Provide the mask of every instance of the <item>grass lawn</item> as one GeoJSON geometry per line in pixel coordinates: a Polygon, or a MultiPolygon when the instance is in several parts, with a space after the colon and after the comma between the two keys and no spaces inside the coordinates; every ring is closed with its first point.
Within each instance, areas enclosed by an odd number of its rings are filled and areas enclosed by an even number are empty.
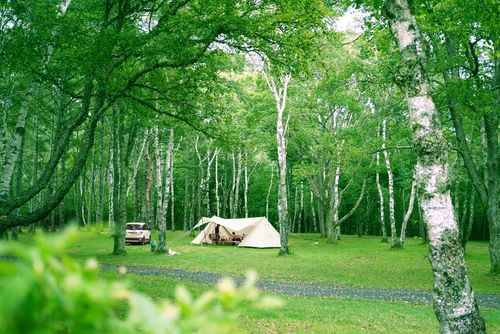
{"type": "MultiPolygon", "coordinates": [[[[92,256],[104,263],[179,268],[195,271],[205,271],[229,275],[242,275],[249,269],[256,270],[260,278],[300,282],[346,285],[364,287],[390,287],[432,290],[432,273],[427,254],[427,245],[423,245],[420,240],[410,239],[406,241],[404,250],[390,250],[389,245],[380,242],[378,237],[343,236],[343,240],[334,245],[328,244],[316,234],[294,234],[290,236],[291,256],[277,257],[278,249],[263,249],[241,248],[230,246],[199,246],[190,244],[192,237],[181,232],[168,232],[168,238],[171,242],[168,246],[179,252],[179,256],[160,256],[149,252],[149,245],[142,246],[138,245],[127,246],[127,256],[114,256],[110,254],[113,247],[113,240],[106,230],[82,233],[81,239],[70,248],[70,253],[74,258],[83,260],[92,256]]],[[[488,275],[489,262],[487,242],[471,242],[467,250],[468,273],[475,291],[482,292],[499,293],[499,279],[488,275]]],[[[153,238],[157,239],[156,232],[153,238]]]]}
{"type": "MultiPolygon", "coordinates": [[[[248,333],[343,333],[437,333],[439,326],[431,306],[426,306],[402,303],[354,300],[331,298],[312,298],[279,296],[285,303],[284,307],[276,310],[247,310],[245,314],[240,314],[239,321],[242,331],[248,333]]],[[[198,296],[213,287],[189,282],[183,282],[169,278],[131,275],[127,275],[132,287],[150,296],[156,300],[173,298],[174,287],[179,284],[186,286],[194,295],[198,296]]],[[[496,310],[483,310],[482,314],[485,319],[490,333],[500,333],[500,312],[496,310]]],[[[105,276],[110,278],[115,277],[115,273],[105,272],[105,276]]]]}
{"type": "MultiPolygon", "coordinates": [[[[113,241],[107,230],[93,230],[80,233],[80,237],[69,249],[71,256],[80,261],[93,257],[104,263],[178,268],[196,271],[205,271],[229,275],[242,275],[249,269],[255,269],[260,277],[266,279],[328,284],[338,284],[362,287],[392,287],[416,289],[432,289],[431,269],[427,257],[427,246],[414,239],[407,240],[405,250],[390,250],[388,244],[381,244],[378,237],[366,237],[344,236],[342,241],[334,245],[328,244],[316,235],[309,234],[291,235],[290,242],[292,255],[278,258],[276,249],[256,249],[227,246],[197,246],[189,244],[193,238],[180,232],[169,232],[170,247],[179,252],[179,256],[152,255],[148,245],[127,246],[127,256],[112,256],[113,241]]],[[[431,305],[335,298],[302,297],[280,296],[286,302],[283,308],[268,311],[249,309],[238,316],[242,332],[251,333],[430,333],[438,332],[438,324],[431,305]]],[[[192,282],[157,276],[142,276],[130,274],[126,276],[133,288],[157,300],[173,297],[175,285],[183,284],[196,296],[214,287],[192,282]]],[[[467,252],[467,263],[471,280],[475,291],[499,293],[498,279],[488,275],[489,261],[487,243],[471,242],[467,252]]],[[[483,309],[482,313],[490,333],[500,333],[500,312],[496,309],[483,309]]],[[[105,270],[102,274],[106,279],[114,279],[117,274],[105,270]]],[[[26,240],[32,237],[25,233],[21,238],[26,240]]]]}

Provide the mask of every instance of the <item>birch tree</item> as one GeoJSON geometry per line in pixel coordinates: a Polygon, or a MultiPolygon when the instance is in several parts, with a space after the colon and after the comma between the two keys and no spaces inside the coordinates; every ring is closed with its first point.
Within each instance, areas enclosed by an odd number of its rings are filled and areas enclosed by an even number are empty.
{"type": "Polygon", "coordinates": [[[273,185],[274,171],[274,165],[275,164],[271,163],[271,175],[269,183],[269,185],[266,197],[266,218],[269,219],[269,208],[270,196],[272,189],[273,185]]]}
{"type": "Polygon", "coordinates": [[[397,247],[402,248],[404,248],[404,243],[406,235],[406,231],[407,225],[413,211],[416,192],[416,177],[415,172],[414,170],[412,177],[411,189],[408,207],[406,212],[403,218],[400,234],[399,242],[397,246],[397,247]]]}
{"type": "Polygon", "coordinates": [[[287,183],[286,179],[287,175],[287,163],[286,154],[288,125],[290,117],[290,113],[288,113],[286,122],[284,125],[284,114],[286,106],[288,86],[292,76],[288,74],[282,76],[279,83],[276,83],[274,78],[264,70],[264,74],[268,87],[274,96],[277,112],[277,126],[276,131],[277,145],[279,178],[278,179],[278,214],[280,230],[280,236],[281,246],[279,254],[282,255],[289,254],[288,236],[289,232],[289,222],[287,196],[287,183]]]}
{"type": "Polygon", "coordinates": [[[385,215],[384,196],[380,181],[379,170],[378,170],[380,159],[380,152],[376,152],[376,163],[377,167],[376,176],[376,181],[377,189],[379,197],[379,211],[381,226],[382,238],[382,242],[388,242],[387,234],[386,230],[385,221],[385,215]]]}
{"type": "Polygon", "coordinates": [[[157,253],[166,253],[168,248],[167,243],[167,226],[165,214],[167,211],[171,188],[171,169],[173,169],[173,164],[172,160],[174,148],[174,132],[173,128],[170,128],[169,133],[169,140],[166,154],[165,169],[164,173],[165,175],[165,182],[164,193],[162,197],[161,206],[161,211],[159,223],[159,240],[157,249],[157,253]]]}
{"type": "Polygon", "coordinates": [[[381,130],[382,132],[382,147],[388,179],[389,203],[389,218],[391,229],[391,248],[394,248],[398,246],[396,226],[395,213],[394,187],[394,180],[391,165],[390,159],[390,155],[386,147],[387,136],[386,121],[385,117],[382,122],[381,130]]]}
{"type": "Polygon", "coordinates": [[[440,324],[442,333],[486,333],[485,325],[480,313],[468,278],[463,249],[460,243],[458,225],[452,205],[449,188],[448,153],[446,144],[437,115],[437,111],[430,90],[430,86],[426,70],[426,58],[418,25],[407,0],[387,0],[384,5],[383,12],[401,52],[402,75],[404,79],[404,87],[410,115],[410,121],[417,158],[416,171],[419,194],[419,203],[428,229],[429,237],[430,261],[433,269],[434,285],[434,309],[440,324]]]}

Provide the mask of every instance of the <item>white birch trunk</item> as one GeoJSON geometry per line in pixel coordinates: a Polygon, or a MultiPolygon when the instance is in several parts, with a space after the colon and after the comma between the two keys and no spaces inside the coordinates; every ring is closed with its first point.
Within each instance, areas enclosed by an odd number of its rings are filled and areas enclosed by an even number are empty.
{"type": "MultiPolygon", "coordinates": [[[[169,132],[170,132],[168,148],[167,147],[165,166],[166,167],[165,174],[165,181],[164,194],[161,200],[161,205],[159,217],[159,240],[157,250],[158,253],[167,253],[167,231],[166,216],[170,194],[171,186],[170,188],[171,174],[172,164],[172,160],[174,145],[174,133],[172,127],[169,132]]],[[[155,151],[157,146],[155,145],[155,151]]],[[[159,167],[157,162],[157,168],[159,167]]],[[[157,135],[155,132],[155,137],[157,135]]]]}
{"type": "Polygon", "coordinates": [[[314,194],[312,190],[310,190],[310,205],[312,220],[313,226],[313,230],[315,233],[318,232],[317,221],[314,206],[314,194]]]}
{"type": "Polygon", "coordinates": [[[239,193],[242,170],[242,155],[241,150],[242,149],[238,148],[238,153],[237,160],[238,158],[237,165],[237,170],[235,184],[234,201],[234,205],[233,210],[234,210],[233,214],[233,218],[237,216],[238,215],[239,201],[239,193]]]}
{"type": "Polygon", "coordinates": [[[293,217],[291,226],[290,230],[292,233],[296,231],[295,229],[296,225],[297,216],[298,210],[298,187],[295,187],[294,191],[293,208],[293,217]]]}
{"type": "Polygon", "coordinates": [[[109,212],[108,221],[108,227],[109,227],[111,231],[114,227],[114,190],[113,192],[114,186],[114,162],[113,164],[114,155],[112,147],[110,149],[109,156],[108,179],[108,214],[109,212]]]}
{"type": "Polygon", "coordinates": [[[217,153],[217,148],[215,151],[213,155],[211,155],[211,152],[209,148],[207,150],[207,168],[205,180],[203,182],[203,187],[206,198],[206,212],[208,216],[212,215],[211,211],[210,194],[211,169],[212,164],[215,158],[217,153]]]}
{"type": "Polygon", "coordinates": [[[248,218],[248,185],[249,181],[248,168],[248,157],[246,152],[245,151],[244,171],[244,206],[245,218],[248,218]]]}
{"type": "Polygon", "coordinates": [[[386,141],[387,137],[386,132],[386,120],[384,117],[382,124],[382,147],[388,178],[389,203],[389,217],[391,229],[391,247],[397,247],[397,235],[395,217],[395,211],[394,188],[394,183],[392,170],[390,160],[390,156],[388,151],[386,148],[386,141]]]}
{"type": "Polygon", "coordinates": [[[330,223],[332,225],[329,230],[329,240],[333,242],[340,239],[339,231],[337,230],[339,217],[340,200],[339,195],[339,191],[340,169],[340,165],[338,162],[335,171],[334,181],[332,185],[332,195],[331,197],[332,215],[330,223]]]}
{"type": "Polygon", "coordinates": [[[398,247],[403,248],[405,239],[407,225],[410,217],[413,211],[414,205],[414,201],[416,193],[416,176],[414,171],[412,178],[411,189],[411,190],[408,207],[403,219],[400,235],[399,243],[398,247]]]}
{"type": "Polygon", "coordinates": [[[7,107],[6,105],[2,105],[2,126],[0,144],[0,171],[3,171],[3,168],[6,161],[7,153],[7,147],[8,141],[7,134],[8,136],[7,127],[7,107]]]}
{"type": "Polygon", "coordinates": [[[286,106],[287,94],[287,90],[291,77],[289,74],[282,77],[282,88],[277,88],[273,78],[267,75],[268,74],[264,71],[265,78],[269,88],[273,94],[276,103],[277,113],[277,128],[276,133],[279,176],[278,193],[278,213],[280,229],[280,234],[281,248],[279,254],[282,255],[289,254],[288,236],[289,232],[289,222],[287,196],[287,184],[286,180],[287,174],[287,162],[286,155],[287,141],[286,136],[290,114],[289,112],[286,124],[283,124],[283,117],[286,106]]]}
{"type": "Polygon", "coordinates": [[[301,182],[300,185],[300,205],[298,219],[298,227],[297,229],[299,233],[301,232],[302,228],[302,222],[303,218],[302,214],[304,209],[304,189],[303,182],[301,182]]]}
{"type": "Polygon", "coordinates": [[[422,42],[418,25],[407,0],[386,0],[384,7],[384,13],[401,52],[406,96],[409,109],[410,123],[417,156],[416,172],[419,201],[423,218],[428,227],[430,258],[434,280],[434,310],[439,321],[441,333],[486,333],[484,321],[481,316],[468,278],[463,249],[460,243],[458,225],[452,205],[449,187],[448,146],[442,132],[436,108],[430,92],[431,86],[428,80],[426,70],[426,55],[422,47],[422,42]]]}
{"type": "Polygon", "coordinates": [[[160,228],[164,224],[165,216],[165,211],[163,208],[163,191],[162,176],[161,155],[159,145],[158,131],[158,127],[153,127],[153,142],[155,155],[156,169],[156,183],[155,185],[157,193],[157,202],[156,209],[157,207],[156,216],[156,226],[160,228]]]}
{"type": "Polygon", "coordinates": [[[130,190],[132,186],[136,183],[135,180],[136,179],[139,167],[142,157],[144,151],[148,140],[149,135],[149,131],[150,130],[146,129],[139,153],[136,161],[134,165],[134,168],[132,176],[127,187],[126,194],[127,198],[129,196],[130,190]]]}
{"type": "Polygon", "coordinates": [[[376,178],[376,182],[379,198],[379,209],[381,226],[382,236],[382,242],[388,242],[387,234],[385,224],[385,213],[384,200],[384,196],[380,182],[380,178],[378,170],[378,168],[380,161],[380,155],[378,151],[376,154],[376,163],[377,167],[376,178]]]}
{"type": "Polygon", "coordinates": [[[11,137],[10,148],[9,152],[6,156],[2,171],[2,175],[0,179],[0,200],[3,200],[7,198],[10,192],[12,178],[19,154],[24,134],[29,105],[32,99],[33,90],[36,85],[32,84],[26,93],[26,97],[22,104],[17,118],[14,132],[11,137]]]}
{"type": "Polygon", "coordinates": [[[170,203],[171,203],[170,207],[171,219],[171,230],[174,231],[176,230],[175,221],[175,199],[174,172],[173,174],[174,166],[174,158],[175,154],[173,152],[172,156],[170,170],[170,195],[171,193],[170,199],[170,203]]]}
{"type": "Polygon", "coordinates": [[[216,213],[219,218],[220,216],[220,206],[219,187],[219,182],[218,163],[218,158],[220,151],[220,149],[216,149],[215,154],[215,187],[216,207],[216,213]]]}
{"type": "Polygon", "coordinates": [[[274,173],[274,166],[275,165],[271,164],[271,175],[270,182],[266,198],[266,218],[269,219],[269,207],[270,195],[272,190],[274,173]]]}
{"type": "Polygon", "coordinates": [[[234,200],[235,196],[236,180],[236,166],[234,150],[232,152],[232,181],[230,195],[229,202],[229,206],[230,218],[234,218],[234,200]]]}

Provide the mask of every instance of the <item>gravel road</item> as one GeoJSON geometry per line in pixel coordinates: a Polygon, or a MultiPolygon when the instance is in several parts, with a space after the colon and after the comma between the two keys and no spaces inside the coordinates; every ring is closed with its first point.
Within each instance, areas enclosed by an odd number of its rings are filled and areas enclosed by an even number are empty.
{"type": "MultiPolygon", "coordinates": [[[[425,290],[419,290],[395,288],[364,288],[336,285],[315,284],[265,280],[258,280],[256,285],[260,290],[281,294],[295,296],[320,297],[330,297],[385,301],[430,304],[432,303],[432,292],[425,290]]],[[[213,284],[227,276],[208,272],[190,271],[179,269],[144,266],[126,266],[128,273],[139,275],[168,277],[184,281],[189,281],[207,284],[213,284]]],[[[500,308],[500,294],[476,293],[476,298],[480,307],[495,308],[500,308]]],[[[106,270],[117,270],[118,265],[102,264],[102,268],[106,270]]],[[[235,276],[228,276],[240,285],[245,278],[235,276]]]]}

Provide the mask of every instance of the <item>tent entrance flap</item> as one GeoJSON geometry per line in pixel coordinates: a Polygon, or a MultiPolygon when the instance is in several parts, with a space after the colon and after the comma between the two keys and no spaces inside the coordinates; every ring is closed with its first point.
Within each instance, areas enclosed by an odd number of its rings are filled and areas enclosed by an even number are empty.
{"type": "Polygon", "coordinates": [[[194,228],[206,225],[204,229],[199,233],[191,243],[193,244],[214,243],[213,239],[216,226],[219,225],[219,234],[220,240],[224,239],[230,241],[232,237],[233,232],[239,236],[244,238],[238,246],[241,247],[268,248],[281,248],[279,233],[276,230],[265,217],[246,218],[236,219],[225,219],[215,216],[209,218],[203,217],[194,228]]]}

